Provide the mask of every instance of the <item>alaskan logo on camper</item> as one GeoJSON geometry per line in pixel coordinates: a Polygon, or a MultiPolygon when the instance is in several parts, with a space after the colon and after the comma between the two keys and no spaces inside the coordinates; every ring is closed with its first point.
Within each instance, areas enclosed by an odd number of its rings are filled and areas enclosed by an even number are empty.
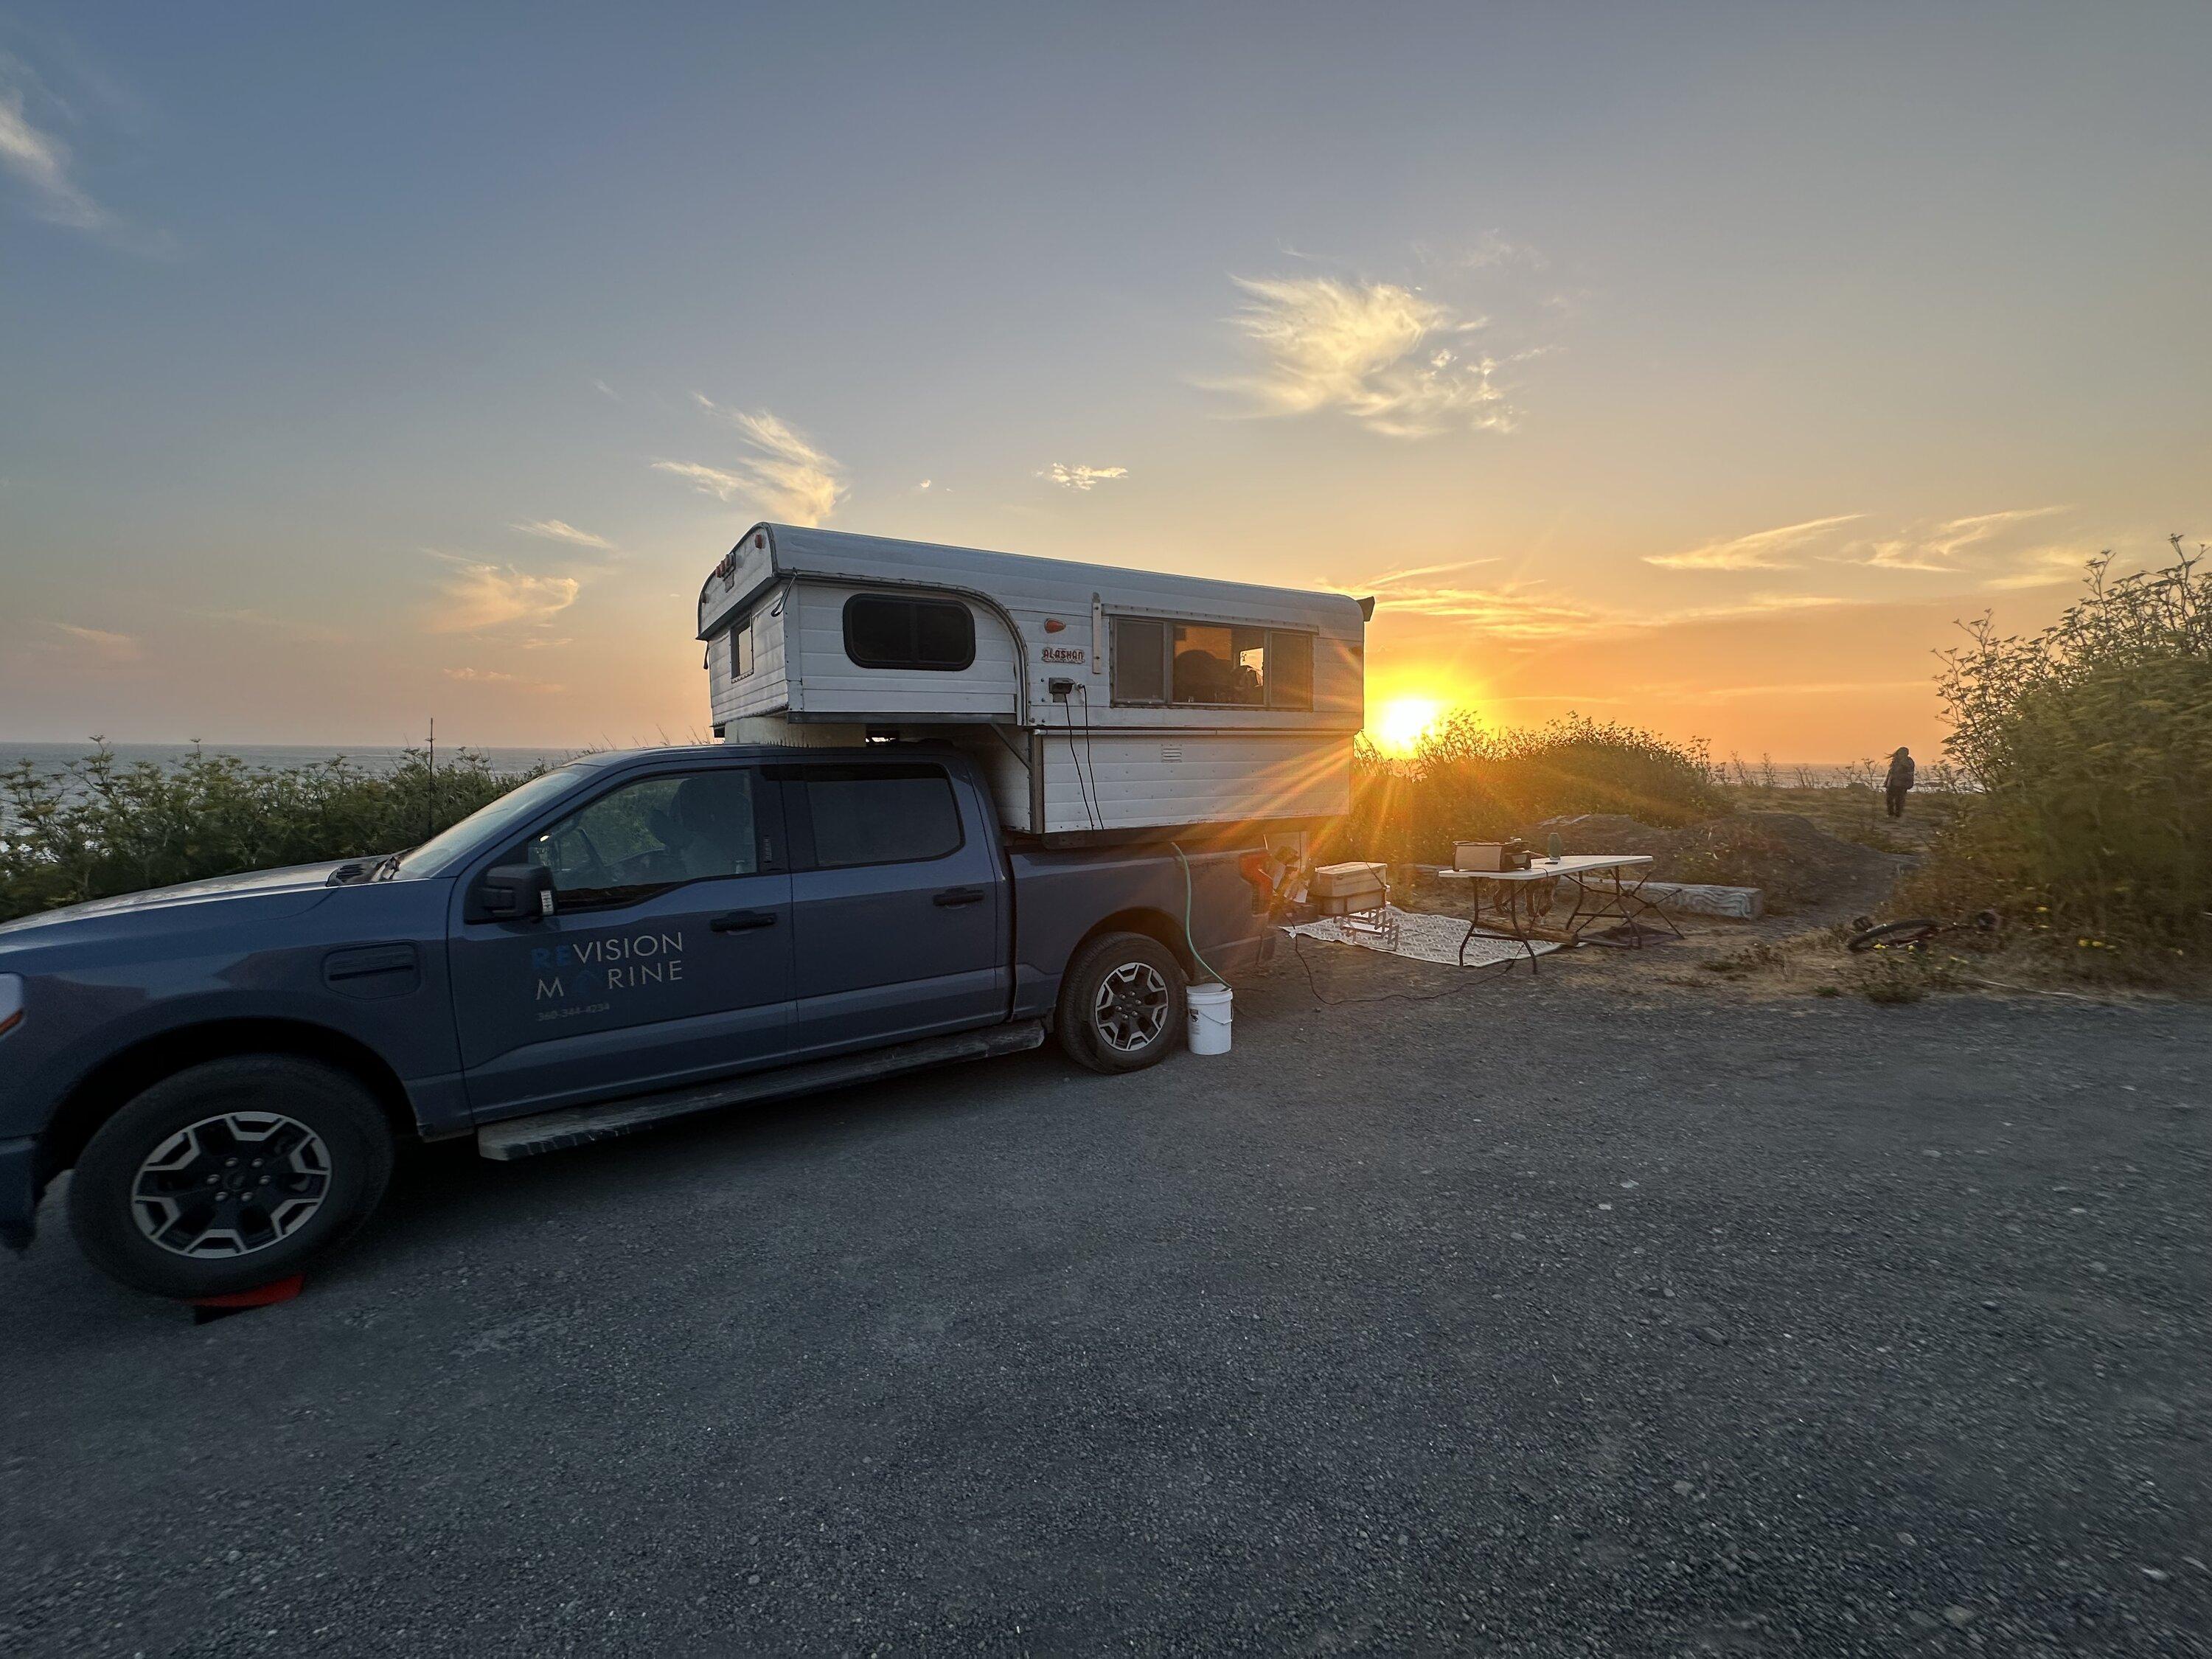
{"type": "Polygon", "coordinates": [[[538,1003],[557,1002],[580,996],[621,992],[683,980],[684,965],[683,933],[656,931],[630,934],[609,934],[530,951],[538,1003]]]}
{"type": "Polygon", "coordinates": [[[1079,664],[1087,661],[1088,651],[1081,647],[1047,646],[1041,650],[1041,659],[1046,663],[1062,664],[1079,664]]]}

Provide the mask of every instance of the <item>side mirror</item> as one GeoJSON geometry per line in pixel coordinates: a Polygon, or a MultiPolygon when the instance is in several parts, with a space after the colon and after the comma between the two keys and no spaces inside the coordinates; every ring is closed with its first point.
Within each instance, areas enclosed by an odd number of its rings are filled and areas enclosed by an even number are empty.
{"type": "Polygon", "coordinates": [[[538,864],[498,866],[488,871],[482,879],[477,895],[483,914],[491,920],[536,920],[552,914],[554,889],[551,871],[538,864]]]}

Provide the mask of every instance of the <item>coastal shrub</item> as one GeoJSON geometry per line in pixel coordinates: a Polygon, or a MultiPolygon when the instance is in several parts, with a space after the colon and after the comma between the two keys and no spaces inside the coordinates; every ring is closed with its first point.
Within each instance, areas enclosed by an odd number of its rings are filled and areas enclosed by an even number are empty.
{"type": "Polygon", "coordinates": [[[1936,842],[1929,862],[1900,894],[1902,909],[1957,914],[1989,905],[2041,939],[2045,952],[2094,963],[2100,978],[2204,961],[2212,935],[2212,577],[2198,556],[2183,556],[2175,537],[2176,562],[2160,569],[2113,578],[2109,553],[2089,563],[2085,593],[2054,625],[2032,636],[2000,635],[1987,619],[1968,627],[1969,643],[1947,655],[1939,686],[1954,726],[1948,750],[1978,792],[1936,842]]]}
{"type": "Polygon", "coordinates": [[[1354,752],[1352,813],[1334,842],[1343,855],[1404,862],[1449,863],[1455,839],[1498,839],[1547,817],[1590,813],[1621,814],[1662,828],[1696,822],[1728,811],[1726,798],[1712,781],[1710,760],[1701,742],[1679,744],[1628,726],[1571,714],[1534,729],[1498,731],[1484,726],[1472,711],[1459,709],[1426,733],[1409,758],[1386,757],[1363,739],[1354,752]]]}
{"type": "Polygon", "coordinates": [[[440,757],[434,769],[425,751],[410,750],[391,770],[371,771],[341,757],[318,764],[288,768],[253,767],[235,756],[196,750],[174,766],[121,762],[105,746],[99,746],[58,773],[42,773],[27,760],[0,774],[0,921],[82,900],[237,872],[389,853],[417,844],[532,775],[495,772],[484,757],[466,750],[440,757]]]}

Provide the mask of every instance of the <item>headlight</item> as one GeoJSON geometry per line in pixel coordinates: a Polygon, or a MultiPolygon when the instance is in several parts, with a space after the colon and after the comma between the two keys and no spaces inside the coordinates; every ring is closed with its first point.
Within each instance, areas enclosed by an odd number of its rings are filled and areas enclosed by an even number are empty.
{"type": "Polygon", "coordinates": [[[21,975],[11,974],[0,974],[0,1035],[4,1035],[21,1023],[23,1017],[23,994],[24,981],[21,975]]]}

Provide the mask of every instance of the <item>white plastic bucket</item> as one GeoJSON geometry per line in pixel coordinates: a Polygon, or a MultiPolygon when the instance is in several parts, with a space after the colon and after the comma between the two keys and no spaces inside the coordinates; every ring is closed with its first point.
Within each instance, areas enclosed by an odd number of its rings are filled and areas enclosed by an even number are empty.
{"type": "Polygon", "coordinates": [[[1194,1054],[1217,1054],[1231,1051],[1233,994],[1230,987],[1215,981],[1191,985],[1187,991],[1188,1048],[1194,1054]]]}

